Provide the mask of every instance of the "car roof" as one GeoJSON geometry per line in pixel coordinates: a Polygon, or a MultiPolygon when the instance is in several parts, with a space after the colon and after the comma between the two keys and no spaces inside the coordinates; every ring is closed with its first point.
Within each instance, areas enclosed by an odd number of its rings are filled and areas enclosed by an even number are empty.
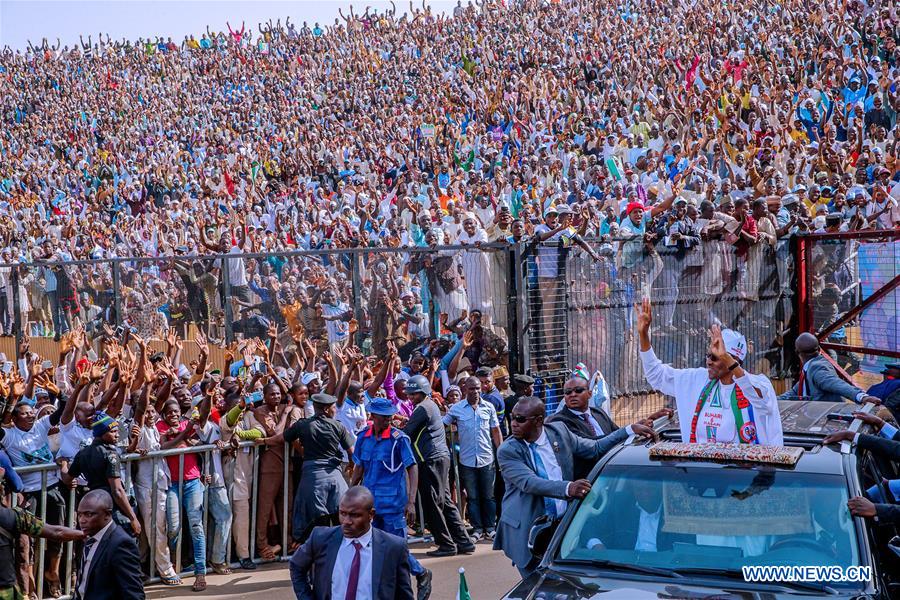
{"type": "MultiPolygon", "coordinates": [[[[858,405],[844,402],[798,401],[780,401],[779,406],[782,419],[785,446],[795,446],[804,448],[804,452],[796,464],[791,466],[740,462],[723,462],[693,459],[651,459],[648,450],[649,444],[636,441],[625,445],[610,460],[609,465],[650,466],[661,464],[702,468],[718,468],[740,466],[746,468],[762,468],[820,474],[843,475],[843,463],[839,446],[825,446],[821,443],[826,435],[850,428],[851,422],[827,417],[831,414],[849,415],[861,409],[858,405]]],[[[657,423],[655,427],[663,440],[682,441],[677,413],[670,419],[665,419],[657,423]]]]}

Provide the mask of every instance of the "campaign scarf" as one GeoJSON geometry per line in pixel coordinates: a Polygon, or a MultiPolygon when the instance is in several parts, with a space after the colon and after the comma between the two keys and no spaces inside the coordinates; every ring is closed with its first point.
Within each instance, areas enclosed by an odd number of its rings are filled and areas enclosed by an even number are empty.
{"type": "MultiPolygon", "coordinates": [[[[759,444],[758,436],[752,408],[739,386],[735,384],[731,393],[730,404],[734,416],[736,430],[741,444],[759,444]]],[[[696,431],[701,410],[718,382],[717,380],[711,380],[703,389],[698,400],[692,419],[689,442],[697,443],[696,431]]]]}

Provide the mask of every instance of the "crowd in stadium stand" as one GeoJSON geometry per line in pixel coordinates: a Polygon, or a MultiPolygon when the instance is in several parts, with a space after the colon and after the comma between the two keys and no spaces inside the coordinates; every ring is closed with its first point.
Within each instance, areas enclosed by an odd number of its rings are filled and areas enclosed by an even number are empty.
{"type": "MultiPolygon", "coordinates": [[[[848,1],[761,3],[554,0],[485,1],[438,14],[428,8],[344,14],[330,26],[285,20],[188,36],[184,39],[116,40],[99,33],[70,48],[44,40],[0,54],[0,333],[53,338],[61,343],[60,357],[39,357],[25,344],[0,377],[6,404],[3,441],[14,466],[58,462],[64,474],[79,449],[115,420],[131,450],[276,437],[300,418],[312,416],[310,394],[336,395],[338,420],[355,436],[366,428],[366,404],[386,394],[405,421],[416,407],[403,394],[404,380],[422,374],[447,405],[481,393],[505,436],[504,398],[532,395],[528,376],[508,372],[504,256],[491,244],[518,245],[533,257],[527,276],[544,308],[532,324],[538,338],[550,336],[561,291],[560,247],[604,268],[610,284],[603,297],[662,299],[662,332],[684,325],[674,304],[679,288],[699,294],[697,331],[718,319],[726,326],[751,328],[763,319],[789,321],[790,237],[797,233],[900,228],[900,55],[897,8],[887,3],[848,1]],[[716,314],[713,303],[725,293],[747,303],[769,300],[761,315],[716,314]],[[229,328],[244,340],[226,345],[227,372],[210,374],[208,342],[225,345],[229,328]],[[200,348],[194,364],[181,363],[183,346],[200,348]],[[266,382],[264,403],[252,406],[246,398],[266,382]],[[168,352],[147,351],[149,338],[166,339],[168,352]],[[277,253],[367,248],[369,253],[277,253]]],[[[211,512],[210,562],[223,573],[229,534],[244,568],[252,568],[245,453],[222,451],[236,481],[233,500],[211,512]]],[[[285,456],[269,449],[261,460],[255,549],[264,560],[277,554],[268,526],[285,456]]],[[[148,514],[160,509],[157,570],[169,584],[179,581],[168,560],[166,508],[151,504],[147,489],[134,491],[139,511],[117,504],[123,523],[149,530],[148,514]]],[[[478,535],[494,536],[493,466],[490,481],[466,476],[465,493],[485,501],[484,510],[467,515],[478,535]]],[[[204,534],[195,509],[186,507],[197,575],[205,573],[204,534]]],[[[53,593],[60,589],[60,548],[50,543],[45,580],[53,593]]],[[[145,487],[157,471],[175,482],[179,466],[159,460],[134,480],[145,487]]],[[[49,495],[47,521],[61,523],[65,516],[63,493],[49,495]]],[[[203,473],[206,486],[225,488],[221,463],[203,473]]],[[[34,510],[40,485],[32,475],[21,488],[34,510]]],[[[632,336],[631,313],[622,313],[623,327],[608,334],[632,336]]],[[[34,594],[27,563],[18,583],[34,594]]],[[[201,478],[201,469],[185,464],[184,480],[201,478]]],[[[819,295],[841,287],[833,280],[817,284],[819,295]]],[[[547,349],[541,367],[562,367],[547,349]]]]}

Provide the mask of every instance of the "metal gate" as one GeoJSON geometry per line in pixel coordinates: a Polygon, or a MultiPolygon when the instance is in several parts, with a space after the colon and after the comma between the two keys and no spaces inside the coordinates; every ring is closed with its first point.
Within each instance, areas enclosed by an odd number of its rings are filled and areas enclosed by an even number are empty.
{"type": "Polygon", "coordinates": [[[900,292],[900,230],[876,230],[870,231],[809,234],[797,237],[796,259],[798,266],[798,294],[797,299],[798,331],[815,333],[821,345],[842,375],[864,389],[881,379],[880,373],[886,364],[900,358],[900,292]]]}

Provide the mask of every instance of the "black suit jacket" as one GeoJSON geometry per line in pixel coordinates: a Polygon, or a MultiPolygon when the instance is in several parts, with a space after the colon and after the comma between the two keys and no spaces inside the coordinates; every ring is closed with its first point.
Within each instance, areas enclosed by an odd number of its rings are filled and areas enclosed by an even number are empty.
{"type": "MultiPolygon", "coordinates": [[[[300,546],[290,560],[290,573],[294,591],[298,600],[332,600],[331,591],[332,578],[338,552],[343,539],[342,529],[338,527],[316,527],[306,542],[300,546]]],[[[404,539],[373,528],[372,533],[372,589],[375,600],[414,600],[410,577],[407,543],[404,539]]]]}
{"type": "MultiPolygon", "coordinates": [[[[594,433],[588,423],[567,407],[563,407],[560,411],[546,419],[546,423],[561,423],[575,435],[581,437],[589,439],[598,439],[615,431],[619,428],[610,417],[602,409],[590,407],[590,413],[600,426],[602,430],[601,434],[594,433]]],[[[573,475],[575,479],[582,479],[588,476],[596,462],[575,457],[573,475]]]]}
{"type": "Polygon", "coordinates": [[[888,459],[895,462],[900,461],[900,432],[891,440],[878,436],[866,434],[860,434],[857,443],[858,447],[862,449],[866,449],[877,455],[888,459]]]}
{"type": "MultiPolygon", "coordinates": [[[[143,600],[145,597],[140,556],[134,539],[114,521],[101,540],[92,560],[85,590],[81,600],[143,600]]],[[[82,570],[79,566],[77,585],[80,585],[82,570]]]]}

